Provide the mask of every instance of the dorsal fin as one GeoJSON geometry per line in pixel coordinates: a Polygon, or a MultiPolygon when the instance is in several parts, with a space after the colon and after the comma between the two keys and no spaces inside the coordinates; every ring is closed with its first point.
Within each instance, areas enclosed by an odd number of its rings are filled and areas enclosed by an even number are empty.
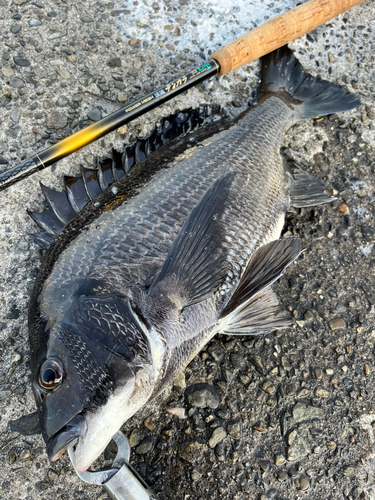
{"type": "MultiPolygon", "coordinates": [[[[65,191],[59,192],[42,185],[42,190],[50,207],[47,212],[37,213],[28,212],[43,231],[53,236],[59,234],[62,230],[82,209],[89,201],[94,199],[115,182],[125,176],[131,168],[143,161],[155,151],[175,138],[181,135],[196,129],[213,120],[222,112],[219,106],[203,106],[199,108],[186,110],[182,112],[178,111],[172,115],[162,119],[153,132],[145,138],[137,138],[135,142],[126,146],[122,152],[113,149],[109,158],[97,158],[97,168],[92,170],[81,166],[81,175],[77,177],[65,176],[64,180],[65,186],[65,191]]],[[[42,247],[45,248],[47,243],[44,238],[42,247]]],[[[40,238],[36,236],[35,241],[40,242],[40,238]]]]}

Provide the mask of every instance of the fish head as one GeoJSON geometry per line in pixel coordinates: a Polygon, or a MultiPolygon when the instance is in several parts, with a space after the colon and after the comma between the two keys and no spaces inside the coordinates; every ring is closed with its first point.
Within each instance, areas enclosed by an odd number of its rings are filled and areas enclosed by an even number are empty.
{"type": "Polygon", "coordinates": [[[84,471],[95,461],[124,422],[143,406],[151,394],[154,386],[154,372],[146,325],[134,311],[128,299],[120,296],[91,296],[81,293],[70,299],[50,323],[46,346],[32,362],[34,369],[33,386],[39,412],[43,436],[46,443],[48,456],[53,461],[58,459],[68,446],[74,443],[73,464],[77,470],[84,471]]]}

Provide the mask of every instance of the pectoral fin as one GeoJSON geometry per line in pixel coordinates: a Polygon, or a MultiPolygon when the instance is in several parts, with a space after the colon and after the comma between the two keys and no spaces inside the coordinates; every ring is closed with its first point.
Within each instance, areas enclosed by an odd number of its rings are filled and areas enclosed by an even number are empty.
{"type": "Polygon", "coordinates": [[[284,312],[282,307],[279,303],[276,295],[268,287],[281,276],[285,268],[295,260],[301,251],[301,241],[297,239],[284,239],[274,241],[263,246],[257,250],[249,263],[247,268],[241,279],[237,288],[221,315],[222,332],[233,334],[256,334],[286,327],[290,324],[290,316],[284,312]]]}
{"type": "Polygon", "coordinates": [[[178,300],[182,307],[194,304],[206,299],[216,291],[225,278],[227,271],[227,255],[223,244],[225,241],[221,218],[234,174],[229,173],[215,182],[197,204],[184,224],[179,235],[171,246],[161,270],[149,290],[150,295],[162,286],[166,287],[178,300]]]}

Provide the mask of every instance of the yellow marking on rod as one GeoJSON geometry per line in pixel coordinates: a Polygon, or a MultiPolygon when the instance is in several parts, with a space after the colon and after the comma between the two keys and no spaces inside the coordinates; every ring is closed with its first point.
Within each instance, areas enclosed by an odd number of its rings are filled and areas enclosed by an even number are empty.
{"type": "Polygon", "coordinates": [[[97,124],[93,124],[86,128],[76,132],[71,136],[64,139],[57,144],[56,145],[56,150],[58,155],[64,155],[69,154],[79,149],[88,144],[97,138],[102,132],[106,130],[106,126],[98,126],[97,124]]]}
{"type": "Polygon", "coordinates": [[[35,155],[43,166],[43,168],[47,168],[46,167],[43,162],[38,155],[37,153],[36,155],[35,155]]]}

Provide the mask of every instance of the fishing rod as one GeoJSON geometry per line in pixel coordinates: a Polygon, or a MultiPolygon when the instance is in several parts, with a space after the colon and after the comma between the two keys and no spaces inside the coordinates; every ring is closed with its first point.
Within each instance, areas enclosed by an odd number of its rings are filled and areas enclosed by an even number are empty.
{"type": "Polygon", "coordinates": [[[215,75],[221,76],[228,73],[241,66],[265,55],[325,23],[365,0],[311,0],[266,22],[213,54],[210,61],[136,101],[124,107],[91,125],[78,131],[57,143],[41,151],[13,168],[6,171],[0,175],[0,191],[1,191],[32,174],[45,168],[107,134],[173,98],[192,87],[215,75]]]}

